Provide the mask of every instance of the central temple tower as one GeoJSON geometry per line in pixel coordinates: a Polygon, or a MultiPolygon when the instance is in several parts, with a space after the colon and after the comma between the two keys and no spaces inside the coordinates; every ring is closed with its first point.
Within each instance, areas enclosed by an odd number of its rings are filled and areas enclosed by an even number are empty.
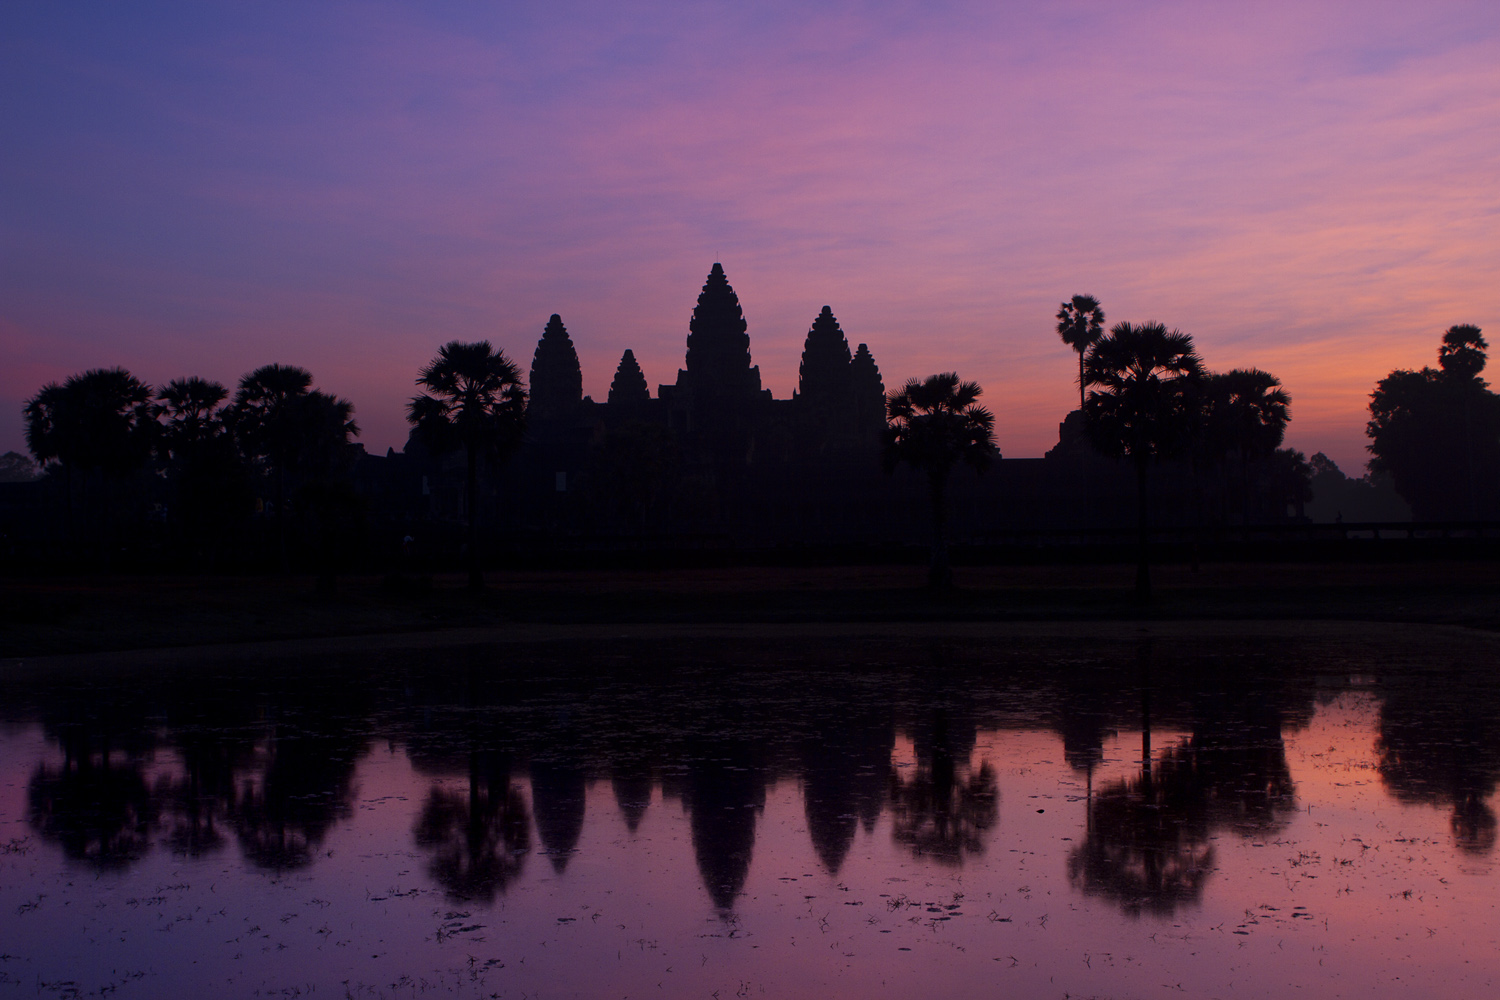
{"type": "Polygon", "coordinates": [[[676,387],[679,392],[688,391],[698,403],[753,397],[762,391],[759,368],[751,364],[747,326],[737,295],[728,281],[721,264],[715,262],[692,312],[684,370],[679,370],[676,387]]]}

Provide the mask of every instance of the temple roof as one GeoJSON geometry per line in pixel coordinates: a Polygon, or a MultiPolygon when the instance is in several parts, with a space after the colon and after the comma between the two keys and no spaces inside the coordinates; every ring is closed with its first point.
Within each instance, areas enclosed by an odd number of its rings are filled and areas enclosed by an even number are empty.
{"type": "Polygon", "coordinates": [[[714,395],[754,393],[760,390],[759,370],[751,364],[747,325],[737,296],[729,282],[721,264],[716,262],[704,284],[691,318],[684,372],[679,373],[678,385],[696,385],[714,395]]]}

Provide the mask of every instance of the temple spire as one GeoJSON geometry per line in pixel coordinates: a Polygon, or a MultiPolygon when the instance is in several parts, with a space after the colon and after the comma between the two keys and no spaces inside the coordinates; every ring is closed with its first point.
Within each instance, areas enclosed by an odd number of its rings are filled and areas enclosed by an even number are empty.
{"type": "Polygon", "coordinates": [[[631,349],[625,349],[610,388],[607,399],[609,404],[629,405],[648,401],[650,397],[647,381],[631,349]]]}
{"type": "Polygon", "coordinates": [[[537,345],[530,372],[530,399],[527,412],[533,419],[553,419],[565,416],[582,401],[582,384],[581,367],[575,347],[559,315],[552,314],[537,345]]]}
{"type": "Polygon", "coordinates": [[[678,386],[698,386],[705,394],[715,396],[752,394],[760,390],[759,369],[751,365],[747,325],[738,298],[728,280],[721,263],[715,262],[691,316],[684,371],[679,372],[678,386]]]}
{"type": "Polygon", "coordinates": [[[860,342],[850,364],[851,393],[856,421],[861,428],[866,428],[872,432],[883,432],[886,424],[886,400],[884,387],[880,372],[866,344],[860,342]]]}
{"type": "Polygon", "coordinates": [[[847,341],[829,306],[825,305],[814,321],[806,339],[799,372],[799,394],[809,401],[835,401],[844,396],[850,383],[851,354],[847,341]]]}

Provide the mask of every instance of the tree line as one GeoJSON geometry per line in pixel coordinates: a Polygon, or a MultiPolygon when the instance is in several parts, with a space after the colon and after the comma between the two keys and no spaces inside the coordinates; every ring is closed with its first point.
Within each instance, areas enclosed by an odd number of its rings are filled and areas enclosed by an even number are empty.
{"type": "Polygon", "coordinates": [[[240,522],[259,512],[272,522],[277,563],[288,566],[289,533],[314,539],[325,578],[331,571],[338,527],[355,503],[346,475],[357,453],[350,441],[359,431],[352,402],[313,388],[312,374],[298,367],[270,363],[243,376],[233,397],[224,385],[197,377],[180,378],[153,389],[122,368],[93,369],[45,386],[24,407],[27,446],[36,459],[62,480],[65,529],[71,542],[107,565],[113,560],[120,523],[162,516],[180,547],[200,558],[212,558],[240,522]]]}
{"type": "MultiPolygon", "coordinates": [[[[1248,482],[1254,465],[1286,482],[1285,495],[1295,502],[1310,499],[1311,466],[1300,452],[1280,448],[1290,416],[1290,397],[1275,376],[1255,368],[1213,374],[1205,369],[1189,336],[1158,323],[1118,323],[1106,332],[1104,310],[1093,295],[1077,295],[1062,303],[1056,316],[1058,335],[1079,354],[1080,407],[1089,441],[1100,454],[1130,463],[1137,482],[1137,593],[1149,597],[1148,541],[1150,521],[1148,480],[1150,467],[1161,459],[1188,457],[1198,470],[1248,482]]],[[[925,472],[929,481],[934,543],[930,581],[938,589],[952,584],[946,549],[944,501],[948,475],[961,460],[981,469],[999,454],[993,438],[993,414],[976,403],[983,389],[951,372],[911,382],[889,398],[888,466],[903,461],[925,472]]]]}
{"type": "MultiPolygon", "coordinates": [[[[244,375],[233,392],[218,383],[190,376],[153,389],[122,368],[93,369],[45,386],[24,405],[28,449],[60,486],[69,542],[108,565],[120,523],[157,518],[181,552],[206,563],[252,515],[281,568],[290,565],[289,545],[313,554],[330,586],[342,538],[360,509],[348,473],[359,453],[353,403],[315,388],[308,370],[273,363],[244,375]]],[[[1132,468],[1136,484],[1137,591],[1149,595],[1150,470],[1166,459],[1186,464],[1199,484],[1214,484],[1222,503],[1269,478],[1292,504],[1311,499],[1310,481],[1332,463],[1282,446],[1292,400],[1276,377],[1255,367],[1216,373],[1206,370],[1190,336],[1156,322],[1107,326],[1099,300],[1078,294],[1058,307],[1055,331],[1079,356],[1080,421],[1091,448],[1132,468]]],[[[1390,476],[1419,519],[1479,519],[1500,516],[1500,400],[1480,377],[1488,348],[1477,327],[1461,324],[1443,335],[1437,368],[1394,371],[1377,385],[1370,402],[1371,471],[1390,476]]],[[[520,368],[487,341],[446,343],[414,380],[421,391],[406,406],[414,440],[431,456],[462,453],[465,476],[463,511],[470,587],[482,585],[478,481],[485,464],[497,468],[524,440],[528,398],[520,368]]],[[[978,403],[983,388],[950,372],[910,381],[887,397],[886,466],[909,465],[927,480],[932,534],[931,584],[940,588],[951,583],[946,534],[946,497],[951,472],[963,463],[981,469],[999,457],[992,414],[978,403]]]]}

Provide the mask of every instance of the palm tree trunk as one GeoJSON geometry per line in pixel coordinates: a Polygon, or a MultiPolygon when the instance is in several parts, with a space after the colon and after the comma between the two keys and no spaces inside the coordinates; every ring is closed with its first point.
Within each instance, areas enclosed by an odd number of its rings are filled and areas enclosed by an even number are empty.
{"type": "Polygon", "coordinates": [[[1079,350],[1079,380],[1078,378],[1080,393],[1080,411],[1083,411],[1085,406],[1085,386],[1084,381],[1085,375],[1084,354],[1084,350],[1079,350]]]}
{"type": "Polygon", "coordinates": [[[933,472],[929,474],[933,544],[929,574],[929,587],[935,591],[951,590],[953,582],[946,535],[946,505],[945,500],[946,472],[933,472]]]}
{"type": "Polygon", "coordinates": [[[468,534],[468,589],[474,593],[483,589],[483,578],[479,548],[478,515],[478,485],[477,478],[478,456],[476,446],[470,443],[467,448],[466,493],[466,510],[468,534]]]}
{"type": "Polygon", "coordinates": [[[1141,763],[1143,779],[1143,789],[1149,799],[1151,792],[1152,766],[1151,729],[1151,651],[1148,639],[1138,643],[1137,650],[1138,682],[1140,686],[1142,743],[1141,748],[1141,763]]]}
{"type": "Polygon", "coordinates": [[[1138,499],[1137,569],[1135,587],[1136,598],[1143,602],[1150,600],[1149,558],[1149,530],[1147,476],[1148,460],[1136,460],[1138,499]]]}
{"type": "Polygon", "coordinates": [[[64,476],[65,506],[65,529],[68,545],[70,559],[76,559],[79,550],[77,519],[75,515],[73,477],[73,470],[72,461],[63,462],[64,476]]]}
{"type": "Polygon", "coordinates": [[[289,557],[287,544],[285,471],[281,462],[277,462],[275,482],[276,492],[276,526],[278,545],[279,570],[283,574],[289,573],[289,557]]]}

